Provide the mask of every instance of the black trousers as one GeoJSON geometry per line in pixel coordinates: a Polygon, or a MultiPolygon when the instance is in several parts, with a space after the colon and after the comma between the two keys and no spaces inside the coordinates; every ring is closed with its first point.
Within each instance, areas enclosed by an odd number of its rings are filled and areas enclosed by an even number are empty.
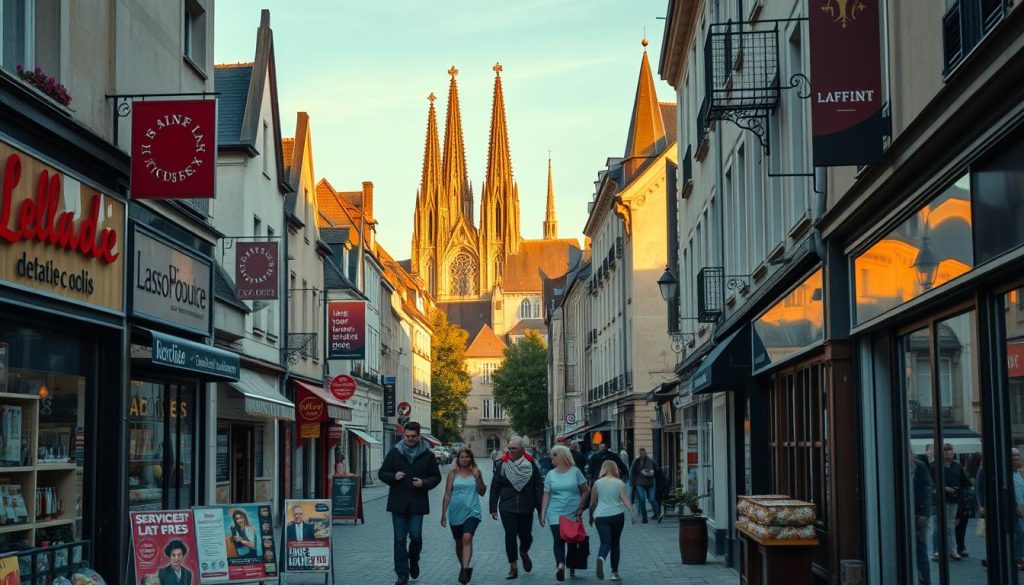
{"type": "Polygon", "coordinates": [[[532,511],[528,514],[518,514],[501,511],[500,515],[505,534],[505,546],[508,562],[513,563],[517,562],[519,555],[519,551],[528,552],[532,544],[532,525],[533,515],[532,511]]]}

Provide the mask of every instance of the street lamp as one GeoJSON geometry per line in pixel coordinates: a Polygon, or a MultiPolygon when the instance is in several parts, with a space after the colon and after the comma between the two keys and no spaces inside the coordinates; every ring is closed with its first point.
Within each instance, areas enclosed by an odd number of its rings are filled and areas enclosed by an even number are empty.
{"type": "Polygon", "coordinates": [[[665,302],[672,302],[675,300],[679,283],[676,277],[672,272],[670,268],[666,264],[666,269],[657,282],[662,297],[665,302]]]}
{"type": "Polygon", "coordinates": [[[922,245],[919,252],[912,265],[917,270],[917,279],[924,291],[928,291],[933,287],[935,280],[939,263],[935,254],[929,245],[929,237],[925,235],[922,241],[922,245]]]}

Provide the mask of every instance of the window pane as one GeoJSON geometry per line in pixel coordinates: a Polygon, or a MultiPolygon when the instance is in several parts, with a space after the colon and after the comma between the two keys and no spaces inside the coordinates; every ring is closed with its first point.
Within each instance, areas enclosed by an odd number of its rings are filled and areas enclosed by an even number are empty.
{"type": "Polygon", "coordinates": [[[132,381],[130,391],[129,426],[129,462],[128,469],[129,507],[131,511],[159,510],[163,507],[164,467],[164,402],[163,385],[149,382],[132,381]]]}
{"type": "MultiPolygon", "coordinates": [[[[1004,317],[1006,334],[1008,403],[1010,412],[1010,436],[1012,469],[1011,483],[1012,487],[1011,493],[1018,511],[1024,508],[1024,465],[1020,456],[1020,450],[1024,449],[1024,287],[1008,292],[1004,297],[1004,317]]],[[[1014,556],[1018,559],[1024,557],[1024,520],[1015,517],[1013,526],[1015,531],[1012,535],[1014,556]]],[[[979,502],[984,507],[992,498],[987,496],[983,487],[983,478],[980,474],[977,478],[979,502]]],[[[988,533],[989,538],[996,538],[991,528],[988,533]]],[[[1014,567],[1010,569],[1011,574],[1018,574],[1014,567]]]]}
{"type": "Polygon", "coordinates": [[[998,154],[990,159],[979,164],[973,175],[974,197],[974,211],[978,227],[976,234],[976,262],[980,264],[1016,247],[1024,241],[1024,206],[1020,205],[1020,199],[1024,191],[1024,138],[1018,138],[1016,143],[992,150],[998,154]]]}
{"type": "Polygon", "coordinates": [[[27,62],[27,40],[26,33],[28,16],[26,2],[22,0],[3,0],[1,18],[3,29],[0,35],[2,46],[3,68],[13,72],[21,64],[26,68],[31,68],[32,64],[27,62]]]}
{"type": "MultiPolygon", "coordinates": [[[[931,354],[927,329],[922,329],[901,337],[899,344],[902,393],[906,401],[908,445],[905,458],[897,458],[896,461],[906,461],[906,490],[903,509],[907,512],[904,519],[897,521],[897,529],[906,535],[908,566],[904,568],[912,577],[911,582],[933,584],[938,582],[938,565],[931,560],[933,548],[932,539],[934,505],[934,454],[931,400],[927,405],[922,404],[921,397],[932,395],[931,378],[922,376],[920,371],[929,369],[931,354]]],[[[897,468],[896,477],[903,476],[902,472],[897,468]]]]}

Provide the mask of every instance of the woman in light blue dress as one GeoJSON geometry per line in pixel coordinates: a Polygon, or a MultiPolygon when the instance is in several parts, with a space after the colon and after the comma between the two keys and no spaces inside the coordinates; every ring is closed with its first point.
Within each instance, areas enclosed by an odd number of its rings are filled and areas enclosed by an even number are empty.
{"type": "MultiPolygon", "coordinates": [[[[551,448],[551,459],[553,467],[545,477],[541,516],[541,522],[548,522],[554,541],[554,554],[557,566],[556,573],[556,581],[565,581],[566,542],[561,539],[559,523],[560,517],[565,516],[571,519],[579,519],[583,511],[589,504],[589,488],[586,479],[574,463],[571,451],[562,444],[551,448]]],[[[570,575],[575,572],[570,568],[570,575]]]]}
{"type": "Polygon", "coordinates": [[[441,512],[441,525],[446,527],[446,522],[450,523],[450,528],[454,539],[457,558],[460,562],[459,582],[464,585],[469,582],[472,576],[471,564],[474,534],[481,520],[480,496],[484,495],[486,488],[471,450],[463,447],[456,453],[455,464],[447,477],[441,512]]]}

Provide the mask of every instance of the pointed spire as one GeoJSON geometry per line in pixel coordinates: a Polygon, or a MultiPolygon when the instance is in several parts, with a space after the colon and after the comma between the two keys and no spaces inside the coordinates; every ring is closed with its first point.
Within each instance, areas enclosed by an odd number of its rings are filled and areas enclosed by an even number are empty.
{"type": "Polygon", "coordinates": [[[549,149],[548,169],[547,198],[546,217],[543,226],[544,239],[557,239],[557,223],[555,209],[555,205],[552,172],[552,161],[549,149]]]}
{"type": "Polygon", "coordinates": [[[442,171],[442,175],[448,199],[447,205],[453,210],[452,218],[459,214],[464,215],[471,226],[473,222],[473,199],[466,168],[466,158],[461,119],[461,112],[456,78],[458,71],[454,65],[448,71],[450,78],[447,115],[445,129],[442,171]]]}
{"type": "Polygon", "coordinates": [[[501,176],[511,178],[512,174],[508,134],[501,78],[502,65],[498,63],[492,67],[496,75],[494,85],[491,126],[486,177],[487,184],[491,184],[501,176]]]}
{"type": "Polygon", "coordinates": [[[667,140],[664,121],[662,117],[652,73],[646,49],[648,42],[645,37],[642,42],[644,48],[633,110],[625,152],[625,158],[652,156],[664,149],[667,140]]]}
{"type": "Polygon", "coordinates": [[[424,277],[431,257],[431,249],[435,247],[438,230],[438,201],[441,196],[440,159],[435,104],[436,96],[432,92],[428,97],[429,105],[421,184],[417,194],[414,216],[414,231],[412,245],[413,271],[424,277]]]}
{"type": "Polygon", "coordinates": [[[438,132],[436,118],[436,112],[434,104],[436,97],[434,93],[430,93],[428,97],[429,105],[426,137],[421,184],[421,196],[427,206],[432,207],[436,206],[435,195],[441,183],[439,174],[441,170],[440,153],[438,139],[438,132]]]}

